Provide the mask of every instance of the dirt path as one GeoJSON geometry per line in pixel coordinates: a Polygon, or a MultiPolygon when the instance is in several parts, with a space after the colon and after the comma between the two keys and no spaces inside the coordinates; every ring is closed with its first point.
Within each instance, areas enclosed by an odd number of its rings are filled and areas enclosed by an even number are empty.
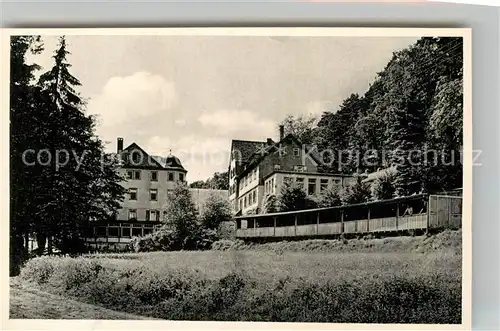
{"type": "Polygon", "coordinates": [[[85,319],[130,320],[144,320],[149,318],[119,312],[92,305],[79,302],[60,296],[41,291],[26,284],[22,283],[19,279],[10,278],[10,319],[85,319]]]}

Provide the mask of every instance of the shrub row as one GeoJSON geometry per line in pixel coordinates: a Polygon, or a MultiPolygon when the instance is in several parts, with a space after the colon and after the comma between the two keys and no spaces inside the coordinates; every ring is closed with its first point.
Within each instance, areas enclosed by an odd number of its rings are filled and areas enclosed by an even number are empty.
{"type": "Polygon", "coordinates": [[[265,243],[258,243],[246,242],[242,240],[220,240],[215,242],[211,245],[212,250],[224,251],[229,250],[250,250],[284,252],[337,252],[341,251],[356,252],[409,252],[426,253],[434,251],[447,250],[461,255],[462,241],[461,230],[447,230],[435,235],[429,236],[406,236],[381,238],[377,239],[370,235],[364,237],[359,239],[346,239],[342,240],[336,239],[327,240],[323,239],[317,239],[294,241],[285,241],[265,243]]]}
{"type": "Polygon", "coordinates": [[[33,282],[54,293],[71,297],[116,310],[170,320],[258,321],[295,322],[378,323],[461,323],[461,280],[434,274],[362,277],[343,280],[315,282],[297,277],[281,276],[271,281],[263,281],[258,278],[251,278],[244,273],[229,272],[220,277],[208,277],[195,270],[168,269],[159,271],[139,261],[123,264],[107,259],[94,259],[58,257],[41,257],[30,260],[21,272],[21,278],[33,282]]]}

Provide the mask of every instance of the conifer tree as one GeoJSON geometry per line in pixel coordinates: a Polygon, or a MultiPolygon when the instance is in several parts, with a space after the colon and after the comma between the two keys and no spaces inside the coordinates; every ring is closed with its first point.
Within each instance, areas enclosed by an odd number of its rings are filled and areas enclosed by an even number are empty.
{"type": "Polygon", "coordinates": [[[37,200],[40,190],[37,180],[35,166],[27,166],[32,160],[26,157],[26,149],[36,149],[43,137],[44,130],[39,130],[40,115],[36,110],[38,96],[36,88],[32,83],[35,72],[41,68],[36,64],[27,64],[26,55],[30,53],[37,54],[44,50],[40,37],[32,36],[12,36],[10,42],[10,184],[10,276],[18,275],[20,265],[27,256],[27,238],[32,232],[33,217],[40,206],[37,200]]]}
{"type": "Polygon", "coordinates": [[[51,182],[46,189],[46,197],[56,203],[45,211],[43,216],[47,223],[45,227],[38,229],[50,238],[54,237],[59,248],[63,251],[70,251],[90,227],[90,220],[101,220],[109,218],[119,207],[119,203],[123,198],[124,189],[120,184],[121,178],[116,171],[116,161],[111,156],[104,153],[104,147],[102,141],[95,135],[95,119],[91,116],[85,114],[85,103],[75,89],[81,85],[78,79],[69,72],[70,65],[67,61],[66,39],[62,36],[54,56],[54,66],[40,77],[39,84],[47,102],[44,110],[48,115],[50,125],[47,135],[48,148],[51,158],[49,166],[44,168],[43,176],[51,182]]]}

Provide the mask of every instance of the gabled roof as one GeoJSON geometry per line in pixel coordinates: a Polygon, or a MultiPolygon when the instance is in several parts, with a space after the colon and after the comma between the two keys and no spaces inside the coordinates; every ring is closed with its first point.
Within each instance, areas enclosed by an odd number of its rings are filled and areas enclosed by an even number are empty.
{"type": "Polygon", "coordinates": [[[167,157],[157,156],[152,156],[152,158],[158,162],[163,168],[168,169],[173,169],[184,170],[185,172],[185,168],[182,165],[181,161],[176,157],[172,155],[171,155],[167,157]]]}
{"type": "MultiPolygon", "coordinates": [[[[182,165],[179,159],[172,155],[167,156],[169,157],[153,156],[148,154],[147,152],[134,142],[124,149],[119,155],[125,155],[136,150],[140,151],[143,156],[143,163],[138,166],[144,167],[148,167],[166,169],[173,169],[182,171],[187,172],[182,165]]],[[[127,166],[127,160],[126,158],[123,164],[126,168],[127,166]]]]}
{"type": "MultiPolygon", "coordinates": [[[[247,168],[241,172],[238,176],[239,177],[245,174],[246,170],[250,169],[252,165],[256,165],[259,163],[273,151],[279,151],[280,145],[288,141],[292,141],[299,145],[303,145],[293,134],[289,134],[284,137],[281,141],[268,145],[264,149],[256,150],[250,157],[247,164],[247,168]]],[[[313,145],[305,145],[305,150],[310,153],[311,158],[315,161],[317,165],[320,164],[320,158],[318,152],[313,150],[313,145]]]]}
{"type": "Polygon", "coordinates": [[[263,141],[258,141],[238,140],[232,140],[231,147],[231,154],[237,157],[242,157],[238,160],[243,164],[249,161],[252,156],[262,145],[266,145],[267,143],[263,141]]]}

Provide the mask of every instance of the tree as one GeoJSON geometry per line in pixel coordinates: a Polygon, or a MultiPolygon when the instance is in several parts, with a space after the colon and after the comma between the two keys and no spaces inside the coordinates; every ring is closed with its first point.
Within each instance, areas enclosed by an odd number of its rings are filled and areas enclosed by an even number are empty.
{"type": "Polygon", "coordinates": [[[10,266],[9,274],[14,277],[19,273],[21,265],[27,257],[27,244],[26,240],[32,231],[33,217],[41,206],[37,205],[37,198],[41,188],[37,184],[36,170],[28,165],[23,160],[23,156],[26,150],[34,146],[35,142],[43,141],[43,130],[37,130],[37,127],[44,123],[37,109],[37,93],[36,88],[32,83],[36,71],[41,68],[36,64],[27,64],[26,59],[27,53],[38,54],[44,49],[39,36],[12,36],[10,42],[10,156],[10,250],[9,254],[10,266]]]}
{"type": "Polygon", "coordinates": [[[266,195],[262,201],[261,206],[259,206],[259,214],[263,214],[272,213],[278,212],[278,201],[277,197],[273,194],[271,195],[266,195]]]}
{"type": "Polygon", "coordinates": [[[387,173],[382,176],[376,179],[373,185],[372,194],[374,200],[381,200],[390,199],[394,197],[395,193],[395,189],[394,185],[395,175],[392,173],[387,173]]]}
{"type": "Polygon", "coordinates": [[[221,172],[215,172],[213,176],[207,179],[206,181],[200,180],[193,182],[190,185],[191,188],[208,189],[228,190],[229,188],[229,176],[227,170],[226,172],[219,173],[221,172]]]}
{"type": "Polygon", "coordinates": [[[198,212],[192,198],[191,193],[186,185],[182,183],[178,183],[174,188],[167,203],[166,210],[166,226],[172,229],[177,233],[178,237],[183,239],[198,228],[198,212]]]}
{"type": "Polygon", "coordinates": [[[338,195],[337,189],[332,187],[327,189],[323,192],[320,195],[318,201],[318,207],[322,208],[338,206],[342,204],[340,197],[339,193],[338,195]]]}
{"type": "Polygon", "coordinates": [[[328,151],[328,160],[324,160],[325,165],[322,170],[330,172],[339,172],[350,173],[356,170],[361,147],[352,138],[355,134],[355,126],[360,117],[366,113],[368,108],[368,101],[356,94],[352,94],[346,99],[345,99],[336,112],[324,112],[315,131],[315,142],[319,150],[328,151]]]}
{"type": "Polygon", "coordinates": [[[278,205],[279,211],[284,212],[289,211],[302,210],[307,208],[307,196],[305,192],[301,186],[294,182],[285,181],[281,189],[280,193],[278,197],[278,205]]]}
{"type": "Polygon", "coordinates": [[[316,119],[316,117],[312,115],[306,116],[301,115],[296,117],[290,114],[285,117],[285,119],[279,124],[284,126],[284,130],[285,134],[292,134],[303,144],[311,144],[313,141],[313,130],[316,119]]]}
{"type": "Polygon", "coordinates": [[[362,176],[357,176],[355,182],[348,185],[344,188],[340,196],[341,200],[343,204],[353,204],[362,203],[370,201],[371,195],[370,186],[366,183],[362,182],[362,176]]]}
{"type": "Polygon", "coordinates": [[[212,194],[207,198],[203,212],[200,218],[203,226],[208,229],[217,229],[221,223],[231,221],[232,217],[231,209],[228,201],[215,194],[212,194]]]}
{"type": "MultiPolygon", "coordinates": [[[[40,92],[45,102],[43,111],[47,114],[49,126],[46,136],[46,148],[51,156],[45,160],[48,165],[43,168],[41,174],[46,180],[43,203],[50,206],[42,212],[43,223],[35,227],[37,233],[55,240],[54,244],[64,252],[68,250],[85,235],[93,220],[107,219],[118,210],[125,191],[119,182],[123,180],[116,171],[117,161],[114,157],[105,154],[103,142],[95,135],[95,118],[85,114],[85,103],[75,89],[82,84],[69,71],[70,65],[67,61],[66,39],[62,36],[54,56],[54,66],[47,72],[41,75],[39,81],[40,92]]],[[[53,245],[49,240],[49,251],[53,245]]]]}

